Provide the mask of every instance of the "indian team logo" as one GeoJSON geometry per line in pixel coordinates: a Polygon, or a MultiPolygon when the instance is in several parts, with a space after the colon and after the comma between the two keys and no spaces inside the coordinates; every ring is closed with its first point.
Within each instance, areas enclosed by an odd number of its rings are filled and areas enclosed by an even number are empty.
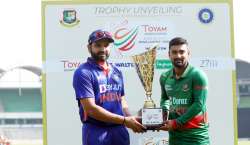
{"type": "Polygon", "coordinates": [[[114,46],[121,51],[127,51],[135,47],[136,38],[139,30],[139,26],[135,27],[129,30],[130,29],[124,28],[119,28],[119,29],[115,31],[114,35],[115,43],[114,41],[114,46]]]}
{"type": "Polygon", "coordinates": [[[205,24],[207,24],[211,22],[212,22],[213,18],[214,20],[214,15],[212,11],[211,10],[207,8],[204,8],[200,10],[198,14],[198,17],[200,21],[201,22],[205,24]]]}
{"type": "Polygon", "coordinates": [[[62,17],[60,21],[60,24],[66,27],[73,27],[79,24],[80,20],[78,19],[77,18],[77,12],[74,10],[64,10],[62,14],[62,17]]]}
{"type": "Polygon", "coordinates": [[[116,74],[114,74],[113,77],[114,81],[119,82],[119,76],[116,74]]]}
{"type": "Polygon", "coordinates": [[[188,84],[184,84],[182,88],[183,91],[185,92],[189,91],[189,89],[188,84]]]}

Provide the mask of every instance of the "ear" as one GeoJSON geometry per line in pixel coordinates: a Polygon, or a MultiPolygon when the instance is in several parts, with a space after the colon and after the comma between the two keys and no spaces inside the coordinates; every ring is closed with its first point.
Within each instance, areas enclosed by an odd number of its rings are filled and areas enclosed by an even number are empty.
{"type": "Polygon", "coordinates": [[[189,48],[187,50],[188,56],[192,55],[191,54],[189,48]]]}
{"type": "Polygon", "coordinates": [[[91,52],[91,44],[88,44],[87,47],[89,52],[91,52]]]}

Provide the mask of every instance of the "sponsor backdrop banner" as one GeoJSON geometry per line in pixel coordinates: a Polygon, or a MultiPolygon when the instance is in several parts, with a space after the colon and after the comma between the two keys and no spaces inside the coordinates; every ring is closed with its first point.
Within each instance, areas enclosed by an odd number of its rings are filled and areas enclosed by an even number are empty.
{"type": "MultiPolygon", "coordinates": [[[[43,104],[44,126],[44,145],[81,145],[81,124],[78,113],[78,109],[72,84],[73,72],[89,55],[86,45],[88,36],[93,30],[101,28],[109,30],[113,35],[115,39],[115,43],[113,44],[109,61],[120,68],[124,74],[126,98],[131,111],[134,115],[143,105],[145,97],[145,93],[135,69],[131,56],[146,51],[153,46],[158,45],[153,86],[152,97],[159,107],[160,95],[160,89],[159,80],[160,74],[172,67],[171,63],[168,57],[168,44],[171,38],[178,36],[186,38],[189,42],[191,53],[190,63],[204,70],[209,79],[209,92],[207,104],[210,126],[211,145],[232,145],[237,143],[237,132],[235,108],[235,91],[234,86],[235,82],[234,75],[235,68],[234,61],[232,19],[232,1],[226,1],[214,2],[209,0],[199,3],[199,1],[191,0],[184,3],[169,3],[161,1],[152,3],[144,3],[144,1],[139,1],[142,3],[110,3],[102,4],[102,1],[90,4],[82,2],[42,2],[43,18],[43,62],[44,66],[43,77],[43,104]]],[[[144,134],[135,134],[130,131],[131,141],[131,145],[164,145],[168,144],[168,132],[155,132],[149,131],[144,134]]]]}

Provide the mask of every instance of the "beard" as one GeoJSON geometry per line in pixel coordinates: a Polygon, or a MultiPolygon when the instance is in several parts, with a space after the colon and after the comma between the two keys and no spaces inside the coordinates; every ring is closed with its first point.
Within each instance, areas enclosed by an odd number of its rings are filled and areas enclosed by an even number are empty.
{"type": "Polygon", "coordinates": [[[186,61],[179,59],[175,59],[172,61],[172,65],[173,63],[174,67],[179,68],[185,68],[187,65],[187,61],[186,61]]]}
{"type": "Polygon", "coordinates": [[[93,53],[91,50],[91,55],[94,60],[98,62],[101,61],[106,61],[109,57],[110,54],[107,52],[105,53],[104,51],[96,53],[93,53]]]}

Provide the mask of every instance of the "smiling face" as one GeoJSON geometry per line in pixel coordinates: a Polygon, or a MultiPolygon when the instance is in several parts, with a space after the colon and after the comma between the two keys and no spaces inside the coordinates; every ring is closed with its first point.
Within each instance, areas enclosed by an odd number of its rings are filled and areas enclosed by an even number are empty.
{"type": "Polygon", "coordinates": [[[188,59],[190,54],[187,44],[180,44],[176,45],[172,45],[169,49],[169,57],[172,62],[172,64],[173,64],[175,68],[184,68],[186,67],[188,63],[188,59]]]}
{"type": "Polygon", "coordinates": [[[102,39],[100,40],[99,40],[88,45],[88,49],[93,59],[98,62],[106,61],[109,57],[110,53],[110,46],[111,48],[110,41],[107,39],[102,39]]]}

